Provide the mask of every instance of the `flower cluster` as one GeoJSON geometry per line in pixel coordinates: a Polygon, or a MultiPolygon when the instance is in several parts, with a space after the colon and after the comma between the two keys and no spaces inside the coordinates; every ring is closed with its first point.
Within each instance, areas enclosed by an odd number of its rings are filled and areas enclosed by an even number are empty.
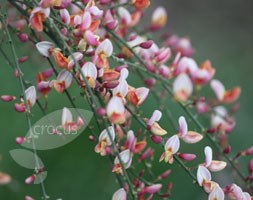
{"type": "MultiPolygon", "coordinates": [[[[166,8],[160,7],[156,8],[152,14],[149,25],[139,29],[145,10],[150,4],[150,0],[95,0],[74,1],[70,0],[42,0],[36,3],[25,1],[9,1],[12,6],[8,11],[6,20],[2,19],[2,29],[12,30],[23,44],[32,44],[42,59],[49,63],[51,67],[34,75],[36,81],[27,86],[19,66],[31,57],[16,58],[15,77],[20,78],[25,89],[20,99],[12,95],[4,95],[0,97],[4,102],[19,101],[13,105],[16,111],[31,114],[36,102],[40,105],[40,100],[49,101],[51,92],[55,91],[63,96],[65,95],[74,107],[76,102],[69,96],[68,90],[72,87],[77,87],[95,115],[98,133],[96,129],[91,129],[89,139],[96,142],[94,150],[98,155],[111,157],[112,161],[112,169],[120,183],[120,188],[112,196],[113,200],[167,198],[171,196],[172,180],[165,186],[162,180],[166,179],[172,172],[168,164],[168,170],[158,175],[153,174],[152,167],[146,167],[153,164],[159,165],[159,161],[171,164],[177,162],[195,182],[199,183],[210,200],[224,200],[226,195],[229,199],[250,200],[251,184],[253,180],[253,161],[249,163],[249,177],[243,177],[235,162],[242,156],[253,155],[252,148],[238,153],[232,161],[229,156],[231,149],[228,139],[229,134],[237,124],[233,115],[237,108],[236,101],[240,94],[240,88],[236,87],[226,90],[224,84],[214,78],[216,70],[208,59],[199,65],[192,57],[194,50],[189,39],[170,34],[159,36],[159,31],[165,27],[167,20],[166,8]],[[194,145],[206,137],[222,160],[213,160],[213,149],[207,145],[204,150],[205,162],[200,161],[195,168],[188,168],[187,163],[199,157],[193,152],[180,152],[180,145],[194,145]],[[234,183],[227,186],[221,186],[211,178],[211,173],[223,170],[227,165],[231,165],[242,179],[243,183],[240,187],[234,183]],[[146,112],[142,112],[142,106],[149,96],[156,97],[160,105],[148,118],[146,112]],[[177,119],[177,113],[172,113],[167,102],[174,102],[184,110],[184,114],[177,119]],[[159,160],[153,158],[156,151],[160,146],[164,150],[159,160]],[[210,122],[210,127],[203,126],[198,117],[206,119],[210,122]],[[130,82],[131,78],[138,76],[143,85],[137,85],[137,82],[130,82]],[[202,90],[212,90],[212,96],[202,96],[202,90]],[[164,119],[173,125],[168,128],[160,119],[165,115],[164,119]],[[134,122],[138,123],[138,129],[134,126],[134,122]],[[152,147],[151,143],[156,144],[157,148],[152,147]],[[195,127],[188,130],[190,126],[195,127]]],[[[79,117],[74,121],[68,108],[63,108],[62,119],[62,128],[73,131],[79,129],[84,123],[83,119],[79,117]]],[[[35,174],[25,180],[27,184],[34,183],[35,174]]],[[[21,145],[25,139],[21,137],[15,139],[21,145]]],[[[26,199],[33,199],[27,195],[26,199]]]]}

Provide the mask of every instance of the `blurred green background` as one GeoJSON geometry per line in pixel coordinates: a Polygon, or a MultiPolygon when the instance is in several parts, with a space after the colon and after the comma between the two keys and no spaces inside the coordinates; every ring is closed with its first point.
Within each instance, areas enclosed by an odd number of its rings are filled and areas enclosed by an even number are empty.
{"type": "MultiPolygon", "coordinates": [[[[151,12],[157,5],[164,5],[168,11],[168,30],[180,36],[187,36],[191,38],[193,45],[196,50],[194,57],[199,63],[209,58],[217,70],[216,77],[224,82],[227,88],[237,85],[242,86],[242,94],[240,100],[241,107],[236,116],[237,120],[237,125],[230,138],[233,154],[252,145],[253,101],[253,71],[252,67],[253,59],[253,0],[240,1],[236,0],[193,0],[189,1],[183,0],[155,0],[147,12],[151,12]]],[[[95,144],[88,141],[88,131],[84,132],[80,137],[71,143],[58,149],[38,152],[43,161],[49,174],[45,182],[47,192],[52,199],[61,198],[65,200],[73,200],[90,199],[99,200],[110,199],[114,191],[119,187],[111,170],[109,160],[94,153],[93,149],[95,144]]],[[[8,186],[0,186],[0,199],[9,200],[22,200],[27,193],[36,199],[40,199],[40,185],[25,186],[24,179],[31,174],[31,170],[20,167],[10,158],[9,151],[19,147],[15,143],[15,137],[25,135],[27,130],[26,120],[23,114],[16,113],[13,109],[13,103],[0,103],[0,122],[1,126],[0,141],[0,153],[2,157],[0,164],[0,170],[9,173],[14,180],[8,186]]],[[[158,159],[162,150],[158,149],[155,156],[155,171],[158,173],[171,167],[173,172],[167,181],[174,181],[171,199],[179,200],[190,199],[206,199],[201,190],[193,184],[191,180],[183,171],[175,165],[171,166],[163,163],[159,164],[158,159]]],[[[13,70],[6,65],[0,54],[0,95],[7,94],[20,95],[20,87],[18,81],[13,79],[13,70]]],[[[22,69],[26,75],[26,79],[31,80],[35,73],[49,67],[46,63],[34,56],[34,58],[23,64],[22,69]]],[[[49,98],[49,111],[53,111],[70,105],[66,98],[53,92],[49,98]]],[[[215,177],[223,186],[233,181],[229,167],[225,172],[218,173],[215,177]]],[[[183,145],[183,151],[196,152],[200,155],[200,160],[203,159],[203,149],[205,141],[194,147],[187,145],[183,145]]],[[[157,106],[156,102],[150,97],[143,107],[146,111],[145,114],[150,115],[157,106]]],[[[33,55],[31,48],[17,43],[18,56],[33,55]]],[[[33,123],[42,116],[39,110],[34,108],[33,123]]],[[[76,102],[80,108],[88,108],[78,96],[76,102]]],[[[78,95],[78,91],[72,86],[70,90],[73,97],[78,95]]],[[[172,108],[176,117],[183,113],[179,110],[172,108]]],[[[247,159],[243,159],[243,170],[246,175],[246,163],[247,159]]],[[[164,116],[163,125],[167,121],[164,116]]],[[[194,125],[190,124],[190,128],[194,129],[194,125]]],[[[172,103],[167,105],[173,107],[172,103]]],[[[135,86],[139,85],[138,81],[135,86]]]]}

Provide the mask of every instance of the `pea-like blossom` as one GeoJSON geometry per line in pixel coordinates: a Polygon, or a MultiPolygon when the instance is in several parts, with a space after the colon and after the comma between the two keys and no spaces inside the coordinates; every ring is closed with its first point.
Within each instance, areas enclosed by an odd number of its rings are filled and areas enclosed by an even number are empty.
{"type": "Polygon", "coordinates": [[[157,122],[161,119],[162,115],[162,114],[159,110],[155,110],[152,115],[150,119],[146,119],[147,127],[153,134],[161,136],[167,134],[167,131],[160,127],[160,126],[157,122]]]}
{"type": "Polygon", "coordinates": [[[89,84],[91,88],[95,88],[96,84],[97,74],[97,69],[94,63],[90,62],[86,62],[82,67],[82,71],[83,77],[81,74],[80,77],[80,78],[84,83],[83,76],[85,77],[89,84]]]}
{"type": "Polygon", "coordinates": [[[118,189],[118,190],[114,192],[112,199],[113,200],[127,200],[127,194],[124,188],[122,188],[118,189]]]}
{"type": "Polygon", "coordinates": [[[224,169],[226,167],[227,163],[223,161],[213,160],[213,155],[212,155],[213,153],[211,148],[212,147],[206,146],[204,150],[205,154],[205,161],[204,166],[208,168],[210,171],[215,172],[220,171],[224,169]]]}
{"type": "MultiPolygon", "coordinates": [[[[28,109],[30,109],[36,102],[37,97],[36,90],[34,86],[31,86],[25,90],[25,95],[27,103],[28,109]]],[[[21,103],[16,103],[15,106],[15,110],[18,112],[25,112],[26,108],[25,106],[26,106],[24,101],[25,100],[21,99],[21,103]]]]}
{"type": "Polygon", "coordinates": [[[119,153],[119,155],[115,158],[114,162],[114,166],[112,170],[114,172],[118,174],[122,174],[122,175],[124,174],[123,171],[122,167],[124,167],[124,169],[128,169],[131,165],[132,161],[132,155],[129,149],[127,149],[119,153]],[[121,159],[123,166],[121,166],[121,163],[120,161],[121,159]],[[119,158],[120,156],[120,159],[119,158]]]}
{"type": "Polygon", "coordinates": [[[112,143],[115,139],[115,131],[113,126],[111,126],[106,129],[105,129],[101,132],[99,136],[98,143],[95,148],[95,152],[101,154],[99,155],[103,156],[107,155],[107,151],[109,147],[113,144],[112,143]]]}
{"type": "Polygon", "coordinates": [[[164,146],[164,150],[165,150],[164,152],[161,156],[159,162],[160,160],[160,162],[164,160],[166,162],[170,162],[168,163],[172,164],[174,160],[173,158],[173,155],[177,153],[179,149],[180,145],[180,143],[178,135],[173,135],[175,136],[170,137],[166,142],[164,146]]]}
{"type": "Polygon", "coordinates": [[[208,197],[208,200],[224,200],[225,198],[225,196],[223,190],[218,186],[216,186],[210,193],[208,197]]]}
{"type": "Polygon", "coordinates": [[[179,125],[179,131],[178,136],[185,142],[191,144],[196,143],[203,139],[203,136],[200,134],[196,132],[192,131],[188,131],[188,127],[187,123],[185,119],[185,117],[181,116],[178,121],[179,125]]]}
{"type": "Polygon", "coordinates": [[[216,96],[217,100],[218,100],[225,103],[231,103],[235,101],[239,98],[241,91],[240,87],[235,87],[231,89],[227,90],[226,90],[223,84],[218,80],[212,80],[210,84],[210,85],[216,96]]]}
{"type": "Polygon", "coordinates": [[[187,101],[188,99],[191,95],[193,91],[193,85],[191,80],[187,74],[183,73],[180,73],[175,79],[173,83],[173,88],[174,98],[179,101],[187,101]]]}
{"type": "Polygon", "coordinates": [[[73,117],[71,112],[68,108],[64,107],[62,112],[61,121],[61,126],[65,131],[72,132],[79,130],[84,124],[84,120],[79,116],[77,118],[75,122],[73,119],[73,117]]]}
{"type": "Polygon", "coordinates": [[[214,108],[214,112],[211,116],[211,126],[217,130],[221,130],[226,132],[230,132],[235,126],[235,119],[229,115],[225,107],[223,106],[218,106],[214,108]]]}
{"type": "Polygon", "coordinates": [[[107,105],[106,112],[107,110],[107,115],[112,124],[121,124],[125,122],[126,121],[125,112],[125,108],[121,98],[120,97],[114,96],[109,101],[107,105]]]}
{"type": "Polygon", "coordinates": [[[32,11],[30,15],[29,21],[30,23],[31,28],[35,30],[35,31],[42,32],[43,30],[43,23],[50,14],[50,8],[45,8],[45,9],[41,7],[35,7],[32,11]]]}
{"type": "Polygon", "coordinates": [[[165,8],[163,7],[157,7],[152,14],[151,25],[154,26],[158,28],[164,27],[166,25],[167,21],[167,13],[165,8]]]}
{"type": "Polygon", "coordinates": [[[66,70],[62,70],[58,75],[56,80],[52,82],[53,86],[58,93],[63,93],[64,90],[70,87],[70,86],[72,82],[73,77],[71,73],[70,72],[66,70]]]}
{"type": "Polygon", "coordinates": [[[51,42],[46,41],[43,41],[36,43],[36,47],[39,52],[42,56],[49,57],[50,57],[53,47],[54,49],[54,44],[51,42]]]}
{"type": "Polygon", "coordinates": [[[141,87],[139,88],[134,88],[128,91],[127,97],[129,102],[134,105],[137,106],[141,105],[144,102],[148,95],[149,91],[149,89],[145,87],[141,87]]]}

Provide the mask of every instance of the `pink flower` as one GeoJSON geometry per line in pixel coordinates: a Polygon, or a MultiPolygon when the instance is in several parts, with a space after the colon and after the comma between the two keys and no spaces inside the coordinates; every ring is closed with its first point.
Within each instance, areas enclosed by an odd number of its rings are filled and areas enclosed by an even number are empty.
{"type": "Polygon", "coordinates": [[[113,195],[112,200],[127,200],[127,194],[125,190],[123,189],[125,188],[120,188],[120,189],[116,191],[113,195]]]}
{"type": "Polygon", "coordinates": [[[167,131],[160,127],[160,126],[157,122],[159,121],[162,116],[162,114],[159,110],[155,110],[152,115],[150,119],[146,119],[147,127],[153,134],[161,136],[167,134],[167,131]]]}
{"type": "Polygon", "coordinates": [[[101,156],[105,156],[107,153],[107,149],[112,145],[112,141],[114,141],[115,137],[115,131],[113,127],[114,126],[112,126],[108,127],[109,128],[103,130],[99,136],[99,140],[97,146],[96,144],[95,151],[96,153],[100,153],[101,156]],[[109,135],[110,133],[110,137],[109,135]]]}
{"type": "Polygon", "coordinates": [[[229,116],[225,107],[221,106],[218,106],[214,108],[214,114],[211,115],[211,123],[212,127],[218,130],[227,131],[225,132],[230,132],[235,126],[235,119],[229,116]]]}
{"type": "Polygon", "coordinates": [[[70,15],[67,9],[61,9],[60,12],[61,21],[65,24],[68,25],[70,22],[70,15]]]}
{"type": "Polygon", "coordinates": [[[159,162],[160,160],[160,162],[164,160],[166,162],[170,162],[168,163],[172,164],[174,159],[173,160],[173,155],[178,152],[180,145],[179,137],[176,135],[175,135],[171,137],[166,141],[164,148],[165,152],[161,155],[159,162]]]}
{"type": "Polygon", "coordinates": [[[123,104],[122,99],[116,96],[113,96],[109,101],[107,105],[106,112],[107,110],[107,116],[108,116],[111,123],[116,124],[120,124],[124,123],[126,119],[125,116],[125,108],[123,104]]]}
{"type": "Polygon", "coordinates": [[[71,73],[66,70],[63,70],[58,74],[57,79],[58,80],[53,81],[53,85],[55,89],[58,93],[63,93],[64,90],[70,87],[70,86],[72,82],[73,77],[71,73]]]}
{"type": "Polygon", "coordinates": [[[205,153],[205,161],[204,166],[208,168],[210,171],[215,172],[220,171],[224,169],[226,167],[227,163],[223,161],[212,160],[212,153],[213,155],[211,147],[207,146],[206,146],[204,151],[205,153]]]}
{"type": "Polygon", "coordinates": [[[71,112],[68,108],[64,107],[62,112],[61,125],[63,129],[69,132],[73,132],[79,130],[84,124],[84,122],[82,118],[80,117],[78,117],[76,121],[77,122],[73,121],[73,117],[71,112]]]}
{"type": "Polygon", "coordinates": [[[151,185],[144,188],[138,193],[140,194],[154,194],[160,191],[162,187],[162,184],[153,184],[155,185],[151,185]]]}
{"type": "Polygon", "coordinates": [[[211,181],[211,175],[207,168],[203,166],[200,165],[198,168],[197,173],[197,179],[200,186],[204,186],[205,184],[206,183],[211,181]]]}
{"type": "Polygon", "coordinates": [[[165,8],[163,7],[157,7],[154,11],[152,15],[151,24],[153,26],[160,28],[165,26],[167,22],[167,12],[165,8]]]}
{"type": "Polygon", "coordinates": [[[178,124],[179,122],[179,131],[178,136],[185,142],[191,144],[196,143],[203,139],[203,136],[200,134],[196,132],[192,131],[188,131],[188,126],[186,121],[184,117],[182,115],[179,119],[178,124]]]}
{"type": "Polygon", "coordinates": [[[119,153],[119,157],[116,157],[114,161],[114,166],[112,172],[114,172],[118,174],[122,174],[123,176],[123,171],[122,167],[124,167],[124,169],[128,169],[131,165],[132,161],[132,157],[131,153],[129,149],[127,149],[119,153]],[[121,166],[119,158],[120,157],[122,162],[124,166],[121,166]]]}
{"type": "Polygon", "coordinates": [[[214,188],[211,192],[208,197],[208,200],[224,200],[225,198],[225,196],[223,190],[218,186],[216,187],[214,187],[214,188]]]}
{"type": "Polygon", "coordinates": [[[70,55],[68,58],[68,69],[72,69],[75,65],[75,61],[76,62],[80,61],[83,57],[83,54],[79,52],[74,52],[71,57],[70,55]],[[73,58],[74,56],[74,60],[73,58]]]}
{"type": "Polygon", "coordinates": [[[180,74],[181,73],[186,73],[190,75],[192,75],[198,68],[198,66],[195,60],[191,58],[186,57],[182,57],[179,62],[176,68],[176,75],[180,74]]]}
{"type": "MultiPolygon", "coordinates": [[[[25,95],[29,110],[36,102],[37,96],[35,87],[33,86],[31,86],[25,90],[25,95]]],[[[25,112],[26,108],[25,106],[26,106],[24,101],[25,100],[21,99],[21,103],[16,103],[14,106],[16,111],[19,112],[25,112]]]]}
{"type": "Polygon", "coordinates": [[[54,44],[50,42],[46,41],[44,41],[36,43],[36,47],[40,54],[46,57],[50,57],[51,53],[51,51],[54,47],[54,44]]]}
{"type": "Polygon", "coordinates": [[[35,7],[32,11],[30,15],[29,21],[30,23],[31,28],[35,30],[35,31],[42,32],[43,30],[43,23],[50,14],[50,8],[45,8],[45,9],[41,7],[35,7]]]}
{"type": "Polygon", "coordinates": [[[239,98],[241,90],[240,87],[235,87],[231,89],[226,91],[225,87],[224,86],[220,81],[216,80],[212,80],[210,84],[211,88],[212,88],[215,94],[217,99],[222,102],[227,103],[231,103],[235,101],[239,98]]]}
{"type": "Polygon", "coordinates": [[[149,89],[144,87],[139,87],[141,88],[133,89],[129,90],[128,92],[128,96],[127,96],[130,103],[136,106],[138,106],[142,104],[144,102],[148,95],[149,91],[149,89]]]}
{"type": "Polygon", "coordinates": [[[5,173],[1,172],[0,173],[0,185],[5,185],[10,183],[11,181],[11,176],[5,173]]]}
{"type": "MultiPolygon", "coordinates": [[[[96,84],[97,74],[97,69],[94,63],[90,62],[86,62],[82,67],[82,71],[83,75],[87,80],[91,88],[95,88],[96,84]]],[[[80,77],[82,81],[83,79],[82,75],[81,74],[80,77]]]]}
{"type": "Polygon", "coordinates": [[[191,95],[193,91],[193,85],[188,75],[184,73],[181,73],[181,74],[177,76],[173,83],[173,91],[175,99],[179,101],[187,101],[188,99],[191,95]]]}

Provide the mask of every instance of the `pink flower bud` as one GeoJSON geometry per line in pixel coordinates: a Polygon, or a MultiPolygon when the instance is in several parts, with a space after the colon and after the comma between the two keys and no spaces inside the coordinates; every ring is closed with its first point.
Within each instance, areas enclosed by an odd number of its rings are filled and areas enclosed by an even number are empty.
{"type": "Polygon", "coordinates": [[[103,108],[97,108],[96,111],[97,115],[101,117],[105,115],[106,114],[106,110],[103,108]]]}
{"type": "Polygon", "coordinates": [[[89,135],[89,140],[93,142],[94,141],[96,140],[94,136],[93,135],[89,135]]]}
{"type": "Polygon", "coordinates": [[[246,156],[251,155],[253,154],[253,146],[252,146],[245,151],[245,155],[248,155],[246,156]]]}
{"type": "Polygon", "coordinates": [[[248,170],[251,175],[253,172],[253,160],[252,158],[249,162],[248,166],[248,170]]]}
{"type": "Polygon", "coordinates": [[[139,193],[142,194],[152,194],[156,193],[160,191],[162,187],[162,184],[156,184],[149,186],[142,189],[139,193]]]}
{"type": "Polygon", "coordinates": [[[163,179],[167,178],[171,173],[171,172],[170,168],[169,170],[167,170],[160,175],[160,178],[163,179]]]}
{"type": "Polygon", "coordinates": [[[139,158],[139,162],[140,161],[147,159],[145,158],[152,157],[154,153],[154,150],[151,148],[149,148],[142,154],[141,155],[139,158]]]}
{"type": "Polygon", "coordinates": [[[170,181],[167,186],[167,191],[170,191],[172,189],[173,185],[172,181],[171,183],[170,181]]]}
{"type": "Polygon", "coordinates": [[[229,154],[231,151],[231,146],[230,145],[228,146],[223,150],[224,154],[229,154]]]}
{"type": "Polygon", "coordinates": [[[195,154],[181,153],[178,155],[182,160],[187,161],[191,161],[195,159],[196,157],[196,155],[195,154]]]}
{"type": "Polygon", "coordinates": [[[31,175],[33,176],[28,176],[30,177],[26,178],[25,183],[28,184],[33,184],[35,180],[36,176],[37,175],[31,175]]]}
{"type": "Polygon", "coordinates": [[[153,45],[153,41],[152,40],[148,40],[148,41],[140,43],[140,45],[139,45],[141,48],[148,49],[153,45]]]}
{"type": "Polygon", "coordinates": [[[106,28],[110,30],[112,30],[116,29],[117,25],[118,27],[118,22],[119,21],[115,20],[113,21],[112,21],[106,24],[106,28]]]}
{"type": "Polygon", "coordinates": [[[1,97],[2,101],[7,102],[9,102],[16,99],[16,97],[15,96],[7,95],[2,95],[1,97]]]}
{"type": "Polygon", "coordinates": [[[88,30],[85,32],[85,36],[84,36],[88,44],[92,46],[97,46],[99,44],[97,39],[93,32],[92,32],[88,30]]]}
{"type": "Polygon", "coordinates": [[[26,110],[24,105],[16,103],[15,105],[14,103],[14,107],[17,112],[25,112],[25,110],[26,110]]]}
{"type": "Polygon", "coordinates": [[[35,200],[30,196],[25,196],[25,200],[35,200]]]}
{"type": "Polygon", "coordinates": [[[25,33],[20,33],[17,35],[21,43],[22,42],[24,43],[27,42],[29,38],[27,34],[25,33]]]}
{"type": "Polygon", "coordinates": [[[28,56],[24,56],[18,59],[19,64],[20,63],[22,63],[26,61],[26,59],[27,61],[29,57],[28,56]]]}
{"type": "Polygon", "coordinates": [[[145,79],[144,82],[147,87],[153,87],[156,83],[156,79],[152,78],[147,78],[149,79],[145,79]]]}
{"type": "Polygon", "coordinates": [[[129,65],[124,64],[126,65],[121,65],[115,68],[114,70],[118,72],[119,72],[123,69],[126,68],[127,70],[128,66],[129,65]]]}
{"type": "Polygon", "coordinates": [[[119,85],[119,81],[117,80],[113,81],[105,82],[103,84],[103,88],[104,87],[108,89],[111,89],[115,88],[119,85]]]}
{"type": "Polygon", "coordinates": [[[213,134],[216,133],[216,128],[209,128],[207,131],[207,133],[213,134]]]}
{"type": "Polygon", "coordinates": [[[20,144],[19,145],[25,142],[25,137],[16,137],[15,142],[16,140],[16,144],[20,144]]]}
{"type": "Polygon", "coordinates": [[[19,70],[15,69],[14,72],[14,77],[18,78],[20,75],[20,74],[19,70]]]}
{"type": "Polygon", "coordinates": [[[152,134],[151,139],[155,144],[160,144],[162,142],[163,138],[160,136],[153,135],[152,134]]]}

